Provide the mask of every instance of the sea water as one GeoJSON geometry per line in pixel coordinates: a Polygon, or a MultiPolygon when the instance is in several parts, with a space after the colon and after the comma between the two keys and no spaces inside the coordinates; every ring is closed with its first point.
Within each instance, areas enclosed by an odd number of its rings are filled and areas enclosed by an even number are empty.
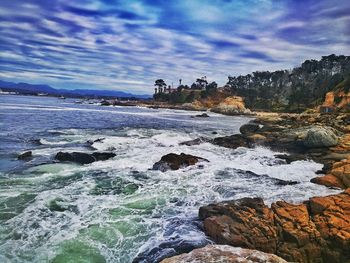
{"type": "Polygon", "coordinates": [[[0,100],[0,262],[111,262],[120,263],[131,262],[139,255],[137,262],[158,262],[161,258],[180,252],[182,247],[191,246],[199,247],[212,242],[203,233],[198,215],[199,207],[210,203],[245,197],[262,197],[268,205],[277,200],[285,200],[289,202],[300,202],[314,195],[326,195],[338,192],[309,182],[323,165],[307,160],[287,164],[274,156],[278,153],[262,147],[229,149],[206,143],[191,146],[179,145],[179,143],[200,137],[212,138],[238,133],[241,125],[252,119],[238,116],[233,117],[210,113],[210,118],[192,118],[197,112],[161,109],[149,109],[137,107],[111,107],[88,104],[75,104],[74,100],[40,97],[1,95],[0,100]],[[206,158],[210,161],[175,171],[160,172],[149,169],[165,154],[182,152],[206,158]],[[54,155],[60,151],[80,151],[84,152],[105,151],[116,153],[114,158],[85,165],[54,162],[54,155]],[[25,161],[17,160],[17,154],[31,149],[33,157],[25,161]],[[297,184],[281,186],[276,179],[299,182],[297,184]]]}

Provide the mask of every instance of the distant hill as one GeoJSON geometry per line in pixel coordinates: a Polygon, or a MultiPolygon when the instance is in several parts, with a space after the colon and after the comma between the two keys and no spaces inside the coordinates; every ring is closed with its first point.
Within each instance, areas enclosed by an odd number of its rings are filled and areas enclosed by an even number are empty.
{"type": "Polygon", "coordinates": [[[104,97],[108,98],[111,97],[126,98],[147,99],[151,97],[150,95],[138,95],[124,92],[120,91],[108,90],[100,90],[78,89],[71,90],[63,89],[56,89],[48,85],[37,84],[19,83],[9,82],[0,80],[0,87],[3,91],[16,92],[23,94],[32,95],[36,95],[39,93],[43,93],[54,96],[77,97],[104,97]]]}

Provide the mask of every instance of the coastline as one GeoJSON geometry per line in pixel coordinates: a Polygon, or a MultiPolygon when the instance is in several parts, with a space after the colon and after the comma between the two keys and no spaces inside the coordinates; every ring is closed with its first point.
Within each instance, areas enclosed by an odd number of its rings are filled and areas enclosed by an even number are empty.
{"type": "Polygon", "coordinates": [[[323,169],[317,172],[318,176],[310,182],[345,191],[338,194],[324,197],[314,197],[299,204],[292,204],[281,201],[274,203],[269,207],[265,205],[263,200],[258,198],[247,198],[211,204],[199,208],[199,218],[203,221],[205,234],[211,238],[216,244],[217,248],[207,247],[197,250],[193,253],[184,254],[161,261],[176,263],[182,258],[199,259],[203,250],[209,255],[213,253],[211,260],[230,253],[228,248],[222,246],[220,252],[215,251],[222,245],[245,248],[274,254],[280,257],[278,262],[284,262],[283,259],[290,261],[305,262],[347,262],[350,258],[349,248],[350,242],[350,208],[348,204],[350,200],[350,114],[295,114],[256,112],[254,120],[240,128],[241,134],[217,138],[212,143],[228,148],[249,147],[260,145],[276,150],[283,151],[288,154],[279,156],[288,163],[301,160],[310,159],[323,164],[323,169]],[[327,141],[317,141],[310,145],[307,141],[313,132],[319,135],[319,139],[327,133],[337,136],[337,143],[328,146],[327,141]]]}

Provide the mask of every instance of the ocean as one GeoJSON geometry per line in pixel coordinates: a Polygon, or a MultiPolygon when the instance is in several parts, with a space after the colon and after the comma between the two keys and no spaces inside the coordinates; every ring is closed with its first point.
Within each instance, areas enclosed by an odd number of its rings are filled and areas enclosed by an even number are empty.
{"type": "Polygon", "coordinates": [[[118,263],[137,262],[158,262],[163,258],[193,247],[203,246],[212,242],[202,231],[201,223],[197,216],[199,207],[210,203],[245,197],[262,197],[267,204],[280,200],[299,202],[316,195],[326,195],[339,192],[310,182],[322,165],[308,160],[286,163],[276,157],[278,153],[263,147],[229,149],[206,143],[191,146],[179,145],[179,143],[200,137],[211,138],[239,133],[239,127],[252,119],[245,116],[227,116],[211,113],[209,118],[193,118],[198,112],[162,109],[150,109],[138,107],[102,106],[91,104],[77,104],[74,99],[5,95],[0,95],[0,262],[65,262],[103,262],[118,263]],[[152,166],[165,154],[182,152],[206,158],[210,161],[175,171],[164,172],[151,170],[152,166]],[[85,152],[104,151],[116,153],[114,158],[85,165],[57,162],[53,158],[58,151],[78,151],[85,152]],[[17,160],[18,153],[31,150],[34,156],[28,160],[17,160]],[[298,181],[295,185],[280,185],[276,179],[298,181]]]}

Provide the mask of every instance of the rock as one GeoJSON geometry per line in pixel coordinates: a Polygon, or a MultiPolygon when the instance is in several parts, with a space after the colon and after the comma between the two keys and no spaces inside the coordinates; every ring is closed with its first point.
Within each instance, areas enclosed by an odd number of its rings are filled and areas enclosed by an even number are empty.
{"type": "Polygon", "coordinates": [[[92,155],[96,160],[97,161],[102,161],[115,157],[116,155],[115,153],[107,152],[96,152],[92,153],[92,155]]]}
{"type": "Polygon", "coordinates": [[[253,135],[249,135],[247,138],[252,142],[255,143],[260,144],[264,143],[267,139],[266,137],[260,134],[251,134],[253,135]]]}
{"type": "Polygon", "coordinates": [[[210,141],[209,140],[209,139],[201,137],[193,140],[187,141],[185,141],[178,144],[180,145],[184,145],[189,146],[198,145],[202,143],[210,141]]]}
{"type": "Polygon", "coordinates": [[[311,182],[317,184],[324,185],[329,187],[344,188],[345,188],[344,184],[336,177],[333,175],[324,175],[324,176],[312,178],[310,181],[311,182]]]}
{"type": "Polygon", "coordinates": [[[235,149],[239,147],[247,147],[249,146],[249,142],[247,138],[246,138],[240,134],[236,134],[234,135],[214,138],[211,142],[212,143],[216,145],[224,147],[229,148],[235,149]]]}
{"type": "Polygon", "coordinates": [[[22,160],[27,159],[32,157],[32,151],[28,151],[24,152],[20,154],[19,154],[17,158],[20,160],[22,160]]]}
{"type": "Polygon", "coordinates": [[[221,103],[211,109],[211,111],[219,113],[228,115],[247,114],[251,114],[250,110],[246,109],[244,103],[243,99],[242,97],[234,96],[233,96],[225,98],[221,103]]]}
{"type": "Polygon", "coordinates": [[[240,129],[239,129],[241,134],[245,135],[252,134],[259,130],[260,128],[259,124],[251,122],[246,124],[245,124],[240,127],[240,129]]]}
{"type": "Polygon", "coordinates": [[[204,161],[209,162],[208,160],[200,157],[195,156],[182,153],[180,155],[172,153],[169,154],[165,155],[161,158],[161,160],[157,162],[153,165],[152,171],[153,170],[159,170],[163,172],[167,171],[168,170],[178,170],[178,169],[193,165],[200,161],[204,161]]]}
{"type": "Polygon", "coordinates": [[[304,144],[306,147],[313,148],[329,147],[334,146],[338,144],[338,138],[331,128],[321,127],[316,127],[309,130],[308,131],[306,136],[304,140],[304,144]]]}
{"type": "Polygon", "coordinates": [[[100,105],[103,106],[108,106],[112,105],[109,101],[105,100],[102,100],[100,105]]]}
{"type": "Polygon", "coordinates": [[[274,202],[270,208],[264,204],[263,200],[259,198],[245,198],[233,201],[228,201],[201,207],[199,211],[199,217],[204,220],[205,233],[218,243],[259,250],[277,255],[288,261],[299,262],[312,262],[323,263],[332,262],[336,263],[349,262],[350,258],[350,188],[344,192],[336,195],[311,198],[301,204],[292,204],[282,201],[274,202]]]}
{"type": "Polygon", "coordinates": [[[102,142],[106,139],[104,138],[97,138],[99,139],[92,140],[88,140],[87,143],[91,145],[94,143],[98,142],[102,142]]]}
{"type": "Polygon", "coordinates": [[[190,117],[196,117],[205,118],[210,117],[207,113],[203,113],[201,114],[200,114],[193,116],[190,117]]]}
{"type": "Polygon", "coordinates": [[[345,189],[350,187],[350,155],[348,158],[343,160],[339,162],[335,162],[329,172],[324,176],[311,179],[311,182],[331,187],[336,187],[345,189]]]}
{"type": "Polygon", "coordinates": [[[115,156],[115,154],[114,153],[102,152],[95,152],[91,154],[90,153],[78,152],[70,152],[72,153],[64,152],[58,152],[54,158],[62,162],[66,161],[79,163],[80,164],[88,164],[93,162],[98,161],[106,160],[115,156]]]}
{"type": "Polygon", "coordinates": [[[183,254],[162,260],[161,263],[192,263],[196,262],[201,263],[209,262],[236,263],[263,263],[261,262],[270,263],[288,263],[278,256],[262,252],[255,250],[245,249],[237,247],[233,247],[225,245],[208,245],[202,248],[196,249],[187,254],[183,254]]]}

